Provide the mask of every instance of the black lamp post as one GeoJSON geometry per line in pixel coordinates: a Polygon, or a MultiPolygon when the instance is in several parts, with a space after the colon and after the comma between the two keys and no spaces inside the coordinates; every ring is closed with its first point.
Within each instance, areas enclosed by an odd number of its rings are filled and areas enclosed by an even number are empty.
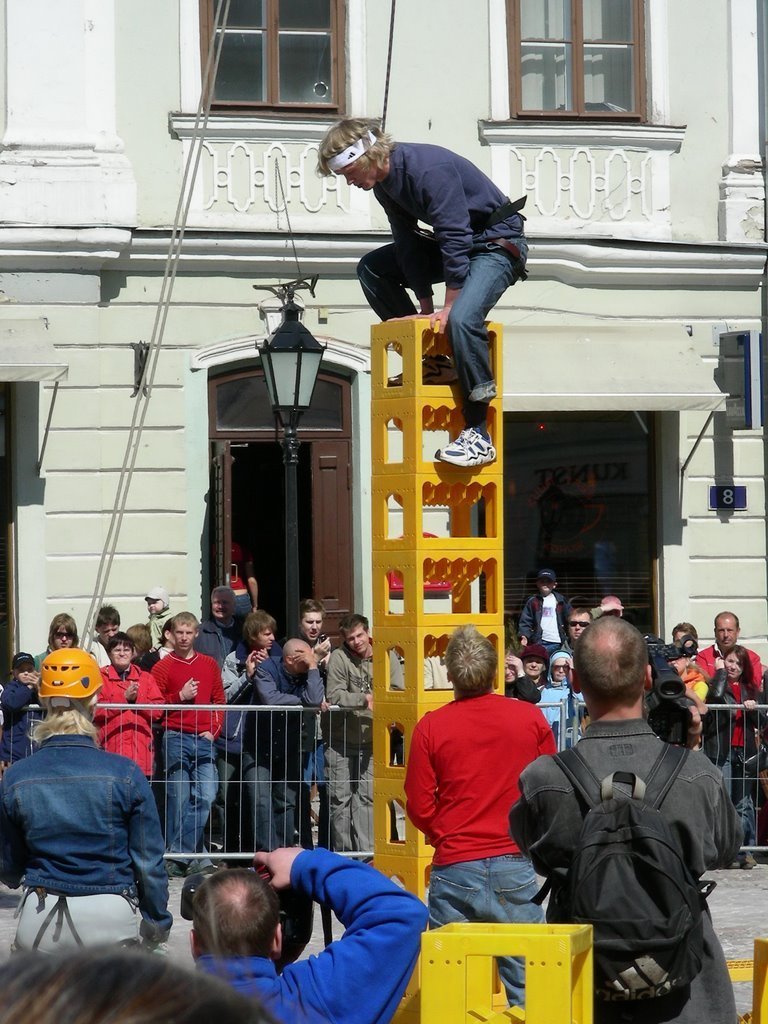
{"type": "Polygon", "coordinates": [[[292,287],[287,284],[281,297],[283,301],[283,320],[261,347],[260,352],[267,387],[273,411],[283,430],[282,441],[285,476],[285,523],[286,629],[288,638],[298,636],[299,574],[298,511],[297,476],[299,440],[297,430],[300,417],[310,406],[325,346],[321,345],[299,319],[301,309],[294,300],[292,287]]]}

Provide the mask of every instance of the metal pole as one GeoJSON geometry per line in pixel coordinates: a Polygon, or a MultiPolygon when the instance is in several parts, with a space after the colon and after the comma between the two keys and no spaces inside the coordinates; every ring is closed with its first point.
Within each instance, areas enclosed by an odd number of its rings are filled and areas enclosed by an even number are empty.
{"type": "Polygon", "coordinates": [[[298,517],[298,490],[297,475],[299,442],[295,423],[292,419],[285,423],[282,442],[285,473],[285,554],[286,610],[285,619],[286,635],[289,639],[298,636],[299,576],[298,517]]]}

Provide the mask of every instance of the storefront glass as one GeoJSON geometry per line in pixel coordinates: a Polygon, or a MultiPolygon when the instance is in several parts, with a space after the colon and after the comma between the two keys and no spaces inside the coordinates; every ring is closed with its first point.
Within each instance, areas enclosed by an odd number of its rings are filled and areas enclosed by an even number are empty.
{"type": "Polygon", "coordinates": [[[652,630],[654,617],[651,454],[653,449],[652,416],[632,413],[592,414],[570,413],[536,417],[508,413],[505,417],[505,611],[512,616],[518,615],[527,596],[535,592],[534,580],[539,567],[551,567],[558,575],[558,589],[570,598],[595,607],[604,595],[617,594],[626,608],[625,616],[643,631],[652,630]]]}

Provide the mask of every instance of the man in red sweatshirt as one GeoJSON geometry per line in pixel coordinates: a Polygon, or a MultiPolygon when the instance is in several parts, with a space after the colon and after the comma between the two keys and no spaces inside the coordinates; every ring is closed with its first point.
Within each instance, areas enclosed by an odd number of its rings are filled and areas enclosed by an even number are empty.
{"type": "MultiPolygon", "coordinates": [[[[509,834],[508,813],[519,797],[518,778],[524,768],[542,754],[556,753],[553,734],[541,712],[532,704],[492,692],[497,672],[497,654],[490,642],[471,625],[455,630],[446,649],[445,664],[456,698],[450,703],[425,715],[414,728],[406,772],[407,815],[434,848],[429,891],[429,927],[457,922],[536,923],[545,921],[542,909],[530,901],[538,889],[533,868],[509,834]]],[[[524,968],[520,959],[500,958],[499,971],[510,1005],[524,1005],[524,968]]]]}
{"type": "MultiPolygon", "coordinates": [[[[221,730],[224,713],[210,710],[194,711],[184,709],[166,712],[164,758],[166,784],[166,849],[173,854],[207,853],[204,841],[204,830],[218,787],[214,740],[221,730]]],[[[213,658],[195,651],[193,645],[199,629],[198,619],[190,612],[181,612],[174,617],[172,628],[174,650],[152,668],[152,672],[167,703],[197,705],[226,704],[219,667],[213,658]]],[[[175,856],[166,862],[169,876],[178,878],[186,873],[215,870],[208,858],[190,860],[182,856],[175,856]]]]}

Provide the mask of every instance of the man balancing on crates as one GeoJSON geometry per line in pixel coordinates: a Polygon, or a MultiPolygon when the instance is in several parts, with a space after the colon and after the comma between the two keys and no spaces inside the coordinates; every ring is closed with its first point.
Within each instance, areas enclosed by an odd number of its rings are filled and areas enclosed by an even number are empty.
{"type": "Polygon", "coordinates": [[[435,459],[467,468],[492,463],[497,457],[487,429],[488,403],[497,396],[497,387],[490,364],[485,318],[507,288],[524,277],[528,248],[523,232],[522,199],[512,203],[491,180],[468,160],[438,145],[396,142],[370,119],[344,119],[329,129],[319,147],[318,168],[321,175],[342,175],[349,184],[374,193],[389,218],[394,242],[363,256],[356,271],[369,304],[382,320],[428,317],[433,331],[447,332],[462,393],[465,425],[458,437],[436,452],[435,459]],[[441,308],[434,308],[432,284],[445,281],[445,299],[441,308]],[[405,288],[414,291],[420,307],[418,313],[405,288]],[[419,221],[432,227],[433,235],[419,230],[419,221]]]}

